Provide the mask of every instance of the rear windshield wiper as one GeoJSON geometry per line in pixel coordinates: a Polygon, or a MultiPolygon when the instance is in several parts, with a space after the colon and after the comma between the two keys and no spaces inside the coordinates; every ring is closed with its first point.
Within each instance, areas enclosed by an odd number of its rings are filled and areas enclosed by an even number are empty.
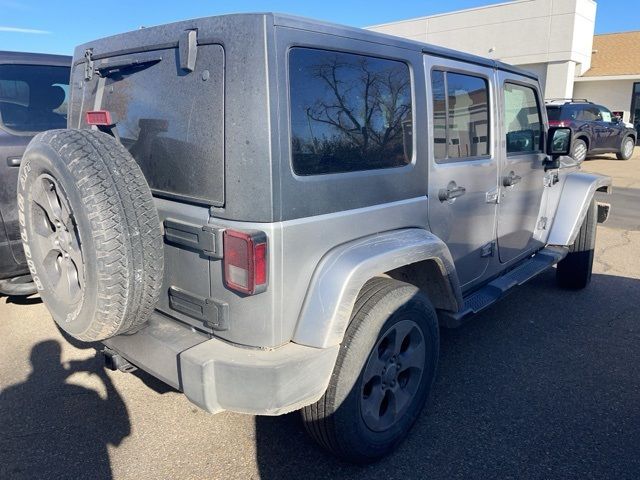
{"type": "Polygon", "coordinates": [[[95,68],[96,74],[101,77],[109,77],[123,74],[127,71],[131,70],[138,71],[148,68],[162,61],[162,57],[154,57],[156,58],[142,59],[144,60],[138,59],[128,58],[100,65],[95,68]]]}

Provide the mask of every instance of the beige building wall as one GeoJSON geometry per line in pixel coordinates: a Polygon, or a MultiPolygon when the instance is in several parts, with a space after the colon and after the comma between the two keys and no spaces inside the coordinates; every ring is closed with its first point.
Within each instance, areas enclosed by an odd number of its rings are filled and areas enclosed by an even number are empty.
{"type": "Polygon", "coordinates": [[[623,80],[580,81],[575,83],[574,94],[574,98],[584,98],[590,101],[607,107],[612,111],[624,111],[623,120],[629,123],[630,119],[631,98],[633,90],[634,82],[640,82],[640,77],[635,79],[623,80]]]}
{"type": "Polygon", "coordinates": [[[571,97],[573,93],[573,78],[582,74],[590,67],[593,34],[595,26],[596,4],[594,0],[516,0],[511,2],[437,15],[373,26],[368,29],[442,46],[500,60],[511,64],[528,67],[540,75],[546,97],[571,97]]]}

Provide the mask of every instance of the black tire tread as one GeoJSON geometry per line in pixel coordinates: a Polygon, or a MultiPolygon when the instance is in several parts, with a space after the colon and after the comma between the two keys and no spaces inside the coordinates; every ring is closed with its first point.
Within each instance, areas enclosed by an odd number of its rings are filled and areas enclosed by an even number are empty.
{"type": "Polygon", "coordinates": [[[558,264],[556,271],[556,276],[558,284],[563,288],[574,289],[581,289],[586,287],[589,283],[591,279],[595,245],[597,222],[597,205],[595,199],[592,199],[586,215],[574,243],[569,248],[569,252],[565,258],[558,264]]]}

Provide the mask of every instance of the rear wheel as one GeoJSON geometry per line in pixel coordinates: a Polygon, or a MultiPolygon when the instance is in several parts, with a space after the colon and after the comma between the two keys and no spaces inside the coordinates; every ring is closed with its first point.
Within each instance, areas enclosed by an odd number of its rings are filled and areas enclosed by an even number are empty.
{"type": "Polygon", "coordinates": [[[571,156],[575,161],[581,162],[586,159],[588,149],[587,145],[585,141],[581,139],[575,139],[572,145],[571,156]]]}
{"type": "Polygon", "coordinates": [[[435,311],[427,297],[412,285],[385,278],[378,278],[366,283],[354,307],[354,313],[344,339],[328,389],[318,402],[303,409],[302,416],[307,431],[321,446],[342,459],[356,463],[370,463],[391,452],[406,436],[419,415],[429,394],[436,370],[439,347],[438,325],[435,311]]]}
{"type": "Polygon", "coordinates": [[[557,264],[556,276],[559,286],[570,289],[580,289],[584,288],[589,284],[591,280],[595,246],[597,222],[597,204],[593,199],[574,243],[570,248],[568,255],[561,261],[557,264]]]}
{"type": "Polygon", "coordinates": [[[632,156],[634,151],[635,143],[633,137],[628,136],[623,139],[621,145],[621,150],[615,154],[619,160],[629,160],[632,156]]]}

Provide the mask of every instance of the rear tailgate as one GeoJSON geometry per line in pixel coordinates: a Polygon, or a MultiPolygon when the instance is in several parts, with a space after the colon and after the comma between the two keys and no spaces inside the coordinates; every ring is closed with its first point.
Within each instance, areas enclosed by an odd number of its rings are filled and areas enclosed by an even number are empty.
{"type": "Polygon", "coordinates": [[[103,53],[91,58],[91,62],[77,62],[72,75],[73,85],[69,127],[74,128],[91,128],[86,122],[86,111],[107,110],[115,127],[107,129],[120,139],[139,164],[154,195],[161,220],[166,232],[168,224],[177,237],[185,236],[186,241],[165,241],[164,253],[165,267],[163,290],[157,309],[212,333],[214,326],[206,323],[189,309],[198,308],[197,299],[211,297],[210,266],[211,258],[194,247],[189,231],[200,229],[208,223],[210,206],[224,206],[224,50],[220,44],[194,45],[186,58],[179,42],[176,46],[114,55],[103,53]],[[187,300],[176,296],[175,292],[185,292],[187,300]],[[176,224],[187,229],[175,231],[176,224]]]}

